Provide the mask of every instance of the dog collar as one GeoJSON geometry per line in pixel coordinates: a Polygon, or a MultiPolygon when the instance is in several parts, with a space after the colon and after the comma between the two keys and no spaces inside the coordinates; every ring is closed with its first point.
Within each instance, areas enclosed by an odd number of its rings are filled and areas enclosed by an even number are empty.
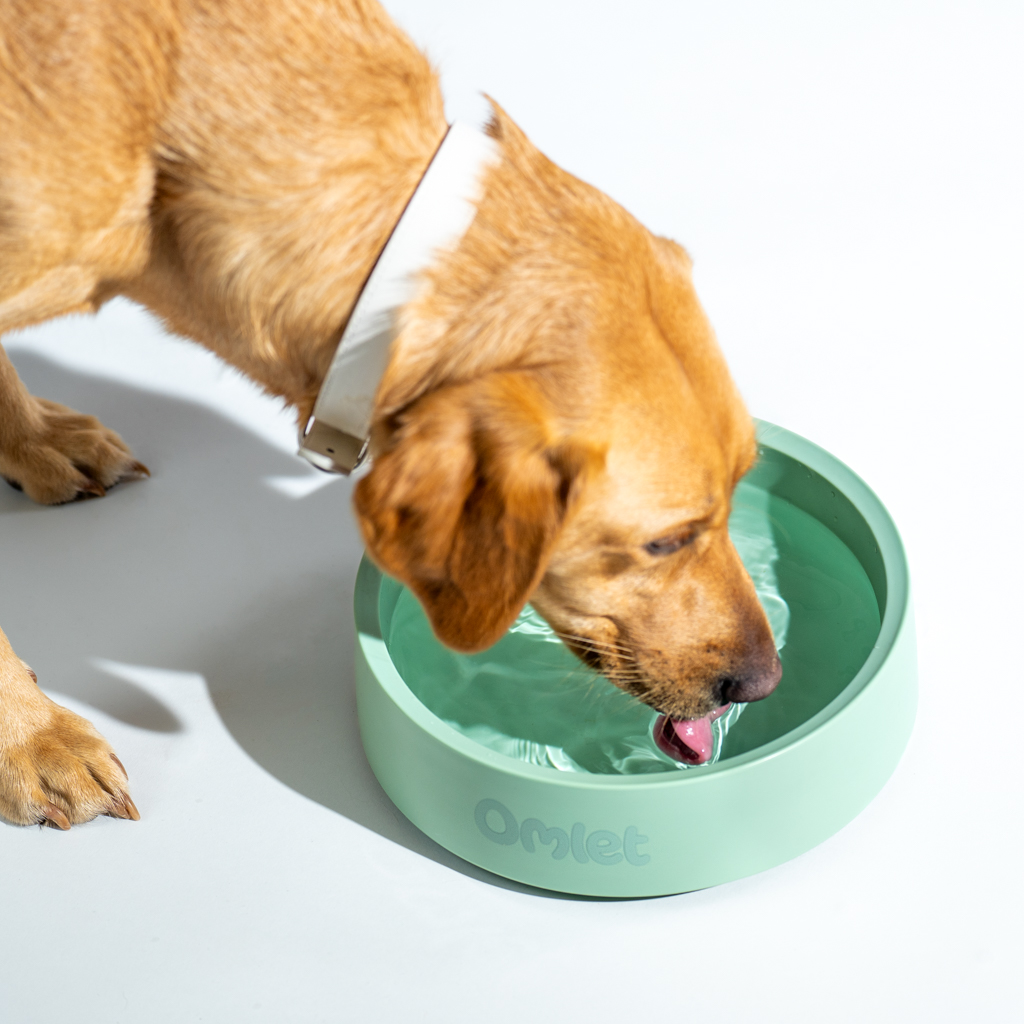
{"type": "Polygon", "coordinates": [[[475,215],[481,177],[486,166],[496,158],[497,145],[490,137],[462,122],[452,123],[376,262],[358,298],[319,393],[310,420],[300,432],[299,454],[322,471],[349,474],[365,460],[376,392],[388,364],[391,343],[397,335],[400,309],[414,297],[423,271],[433,262],[439,251],[452,249],[467,231],[475,215]]]}

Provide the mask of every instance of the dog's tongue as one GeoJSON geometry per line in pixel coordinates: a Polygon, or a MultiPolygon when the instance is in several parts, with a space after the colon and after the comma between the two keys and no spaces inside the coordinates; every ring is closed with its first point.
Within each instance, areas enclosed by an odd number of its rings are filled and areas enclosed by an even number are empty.
{"type": "Polygon", "coordinates": [[[671,719],[661,715],[655,724],[654,735],[658,747],[665,753],[677,760],[692,764],[703,764],[709,761],[713,752],[712,722],[726,712],[731,705],[725,705],[698,719],[671,719]]]}
{"type": "Polygon", "coordinates": [[[692,763],[703,764],[711,758],[713,744],[710,715],[699,719],[691,720],[672,720],[672,728],[679,742],[693,754],[692,763]]]}

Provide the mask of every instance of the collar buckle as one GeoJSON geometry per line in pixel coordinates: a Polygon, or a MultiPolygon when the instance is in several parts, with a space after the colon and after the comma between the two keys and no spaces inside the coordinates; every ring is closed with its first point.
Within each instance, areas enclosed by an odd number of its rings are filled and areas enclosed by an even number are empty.
{"type": "Polygon", "coordinates": [[[300,438],[299,454],[315,467],[325,472],[349,475],[365,461],[369,444],[368,439],[360,438],[331,426],[324,422],[311,418],[300,438]]]}

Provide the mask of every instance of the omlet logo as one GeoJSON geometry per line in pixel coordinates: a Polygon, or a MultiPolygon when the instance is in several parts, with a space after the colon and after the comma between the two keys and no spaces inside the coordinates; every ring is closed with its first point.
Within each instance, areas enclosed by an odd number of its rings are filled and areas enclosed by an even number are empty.
{"type": "Polygon", "coordinates": [[[648,843],[648,838],[640,834],[635,826],[626,827],[623,837],[609,830],[595,830],[588,834],[583,823],[575,823],[568,833],[560,827],[547,827],[538,818],[527,818],[520,824],[504,804],[494,799],[483,799],[476,805],[474,816],[477,827],[484,836],[496,844],[510,846],[520,843],[528,853],[536,853],[536,842],[546,846],[553,845],[551,857],[560,861],[571,852],[575,860],[581,864],[590,861],[600,865],[614,865],[624,861],[635,866],[643,866],[651,860],[650,855],[638,852],[638,847],[648,843]]]}

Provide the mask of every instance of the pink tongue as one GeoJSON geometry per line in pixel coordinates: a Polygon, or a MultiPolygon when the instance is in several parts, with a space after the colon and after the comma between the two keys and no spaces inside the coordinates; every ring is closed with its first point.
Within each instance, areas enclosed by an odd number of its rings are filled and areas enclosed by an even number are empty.
{"type": "Polygon", "coordinates": [[[671,720],[671,726],[678,739],[695,755],[691,763],[698,764],[703,764],[710,760],[713,752],[712,723],[730,708],[732,704],[727,704],[718,708],[701,718],[692,720],[671,720]]]}
{"type": "Polygon", "coordinates": [[[712,739],[711,720],[710,715],[699,719],[691,720],[672,720],[671,725],[678,739],[695,754],[693,763],[700,764],[706,763],[711,757],[713,743],[712,739]]]}

